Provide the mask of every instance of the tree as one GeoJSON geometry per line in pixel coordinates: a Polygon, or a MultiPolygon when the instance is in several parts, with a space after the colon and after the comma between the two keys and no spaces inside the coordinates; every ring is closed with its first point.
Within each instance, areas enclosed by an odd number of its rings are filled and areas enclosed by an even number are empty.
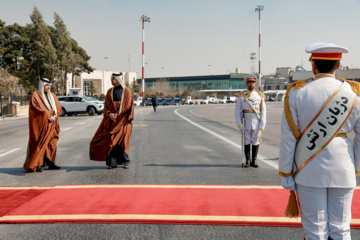
{"type": "Polygon", "coordinates": [[[18,85],[19,79],[16,77],[10,74],[6,71],[0,69],[0,92],[3,93],[8,93],[12,94],[16,92],[16,89],[18,89],[18,85]]]}
{"type": "Polygon", "coordinates": [[[56,76],[58,88],[64,93],[66,93],[66,79],[67,73],[76,71],[75,70],[77,60],[75,54],[72,50],[72,44],[70,35],[65,24],[59,15],[55,11],[54,16],[54,28],[50,27],[51,31],[50,30],[51,41],[56,51],[56,55],[58,71],[56,76]]]}
{"type": "Polygon", "coordinates": [[[175,96],[176,92],[167,79],[161,79],[157,81],[150,87],[150,89],[149,90],[151,94],[155,94],[158,92],[159,92],[166,97],[171,97],[175,96]]]}
{"type": "Polygon", "coordinates": [[[141,95],[141,85],[139,84],[135,81],[133,81],[131,87],[131,88],[133,95],[141,95]]]}
{"type": "Polygon", "coordinates": [[[33,12],[30,16],[32,22],[29,26],[30,31],[29,36],[30,36],[31,52],[29,53],[32,71],[30,78],[35,79],[38,81],[32,83],[36,86],[39,79],[44,76],[50,79],[54,79],[58,74],[59,69],[57,64],[56,51],[50,40],[50,30],[44,21],[42,16],[37,7],[34,7],[33,12]]]}
{"type": "Polygon", "coordinates": [[[97,90],[94,85],[93,81],[90,81],[90,85],[88,91],[92,97],[94,94],[95,92],[96,94],[97,90]]]}
{"type": "Polygon", "coordinates": [[[94,71],[94,68],[91,67],[88,62],[91,58],[89,55],[87,55],[86,51],[78,45],[78,43],[73,39],[71,39],[72,47],[72,51],[74,52],[76,61],[74,74],[77,75],[78,75],[82,72],[90,73],[94,71]]]}
{"type": "Polygon", "coordinates": [[[62,92],[65,86],[67,73],[72,73],[78,75],[82,72],[91,73],[94,69],[87,63],[90,59],[85,50],[79,46],[75,40],[71,38],[64,22],[56,12],[54,15],[54,27],[46,25],[41,14],[35,6],[30,17],[32,23],[22,26],[16,24],[6,26],[4,22],[0,20],[0,68],[21,79],[20,81],[23,85],[25,90],[30,93],[37,89],[38,80],[42,77],[46,77],[52,80],[56,80],[55,87],[62,92]]]}

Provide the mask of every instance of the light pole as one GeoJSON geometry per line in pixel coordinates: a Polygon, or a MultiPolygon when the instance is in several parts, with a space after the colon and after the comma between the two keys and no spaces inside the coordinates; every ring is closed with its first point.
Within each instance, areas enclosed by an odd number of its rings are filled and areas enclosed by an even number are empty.
{"type": "Polygon", "coordinates": [[[259,57],[259,91],[261,91],[261,12],[264,8],[264,6],[258,5],[257,6],[255,9],[255,12],[259,12],[259,55],[258,53],[259,57]]]}
{"type": "Polygon", "coordinates": [[[108,57],[104,57],[105,61],[106,69],[106,71],[108,71],[108,67],[107,62],[108,57]]]}
{"type": "Polygon", "coordinates": [[[150,24],[150,18],[144,15],[142,15],[140,21],[142,21],[142,85],[142,95],[143,99],[145,96],[144,92],[145,88],[145,77],[144,79],[145,71],[145,56],[144,52],[145,38],[144,24],[145,22],[149,22],[150,24]]]}
{"type": "Polygon", "coordinates": [[[21,97],[21,105],[19,106],[22,106],[22,90],[23,86],[20,82],[19,86],[21,97]]]}
{"type": "Polygon", "coordinates": [[[210,71],[211,65],[208,65],[209,69],[209,74],[210,76],[210,71]]]}
{"type": "Polygon", "coordinates": [[[162,78],[163,76],[163,72],[164,66],[161,67],[162,71],[162,78]]]}

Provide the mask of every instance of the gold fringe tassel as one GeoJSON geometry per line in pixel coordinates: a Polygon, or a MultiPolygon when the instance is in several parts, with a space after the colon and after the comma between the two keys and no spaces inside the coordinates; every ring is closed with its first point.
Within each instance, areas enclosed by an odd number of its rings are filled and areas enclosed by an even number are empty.
{"type": "Polygon", "coordinates": [[[290,191],[290,194],[287,207],[285,212],[285,216],[291,218],[295,218],[299,216],[300,210],[299,212],[299,207],[296,195],[295,194],[293,191],[290,191]]]}

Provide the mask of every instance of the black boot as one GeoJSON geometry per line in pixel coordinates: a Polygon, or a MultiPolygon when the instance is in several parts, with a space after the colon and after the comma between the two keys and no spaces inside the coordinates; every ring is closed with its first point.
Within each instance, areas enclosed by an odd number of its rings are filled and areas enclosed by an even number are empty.
{"type": "Polygon", "coordinates": [[[244,167],[248,167],[250,159],[250,145],[245,145],[245,153],[246,163],[244,167]]]}
{"type": "Polygon", "coordinates": [[[257,157],[259,146],[260,145],[252,145],[252,160],[250,166],[257,168],[258,167],[257,162],[257,157]]]}

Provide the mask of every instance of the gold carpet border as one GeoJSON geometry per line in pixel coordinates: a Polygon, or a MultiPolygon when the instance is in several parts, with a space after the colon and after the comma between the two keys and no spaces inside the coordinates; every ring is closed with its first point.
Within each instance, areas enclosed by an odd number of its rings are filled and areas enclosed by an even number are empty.
{"type": "Polygon", "coordinates": [[[0,190],[31,190],[29,189],[36,190],[46,190],[54,188],[53,186],[20,186],[18,187],[0,187],[0,190]]]}
{"type": "Polygon", "coordinates": [[[294,219],[283,217],[274,217],[236,216],[214,216],[192,215],[152,215],[144,214],[146,215],[138,214],[90,214],[74,215],[71,214],[67,215],[26,215],[6,216],[0,217],[0,222],[5,221],[25,221],[48,220],[163,220],[192,221],[231,221],[238,222],[242,221],[247,222],[279,222],[298,223],[302,222],[300,218],[294,219]]]}
{"type": "MultiPolygon", "coordinates": [[[[0,222],[13,221],[28,221],[51,220],[157,220],[190,221],[220,221],[225,222],[229,221],[238,222],[257,222],[290,223],[302,223],[300,218],[275,217],[237,216],[215,216],[193,215],[156,215],[144,214],[146,215],[138,214],[80,214],[82,215],[74,214],[69,214],[67,215],[22,215],[6,216],[0,217],[0,222]]],[[[360,224],[360,219],[352,219],[350,224],[360,224]]]]}

